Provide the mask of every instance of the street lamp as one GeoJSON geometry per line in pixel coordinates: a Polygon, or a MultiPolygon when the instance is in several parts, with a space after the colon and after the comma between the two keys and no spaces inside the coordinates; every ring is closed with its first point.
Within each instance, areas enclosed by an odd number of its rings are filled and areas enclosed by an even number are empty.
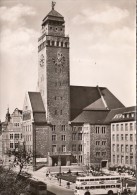
{"type": "Polygon", "coordinates": [[[59,167],[59,186],[61,186],[61,160],[60,151],[60,147],[59,150],[59,155],[58,159],[59,167]]]}

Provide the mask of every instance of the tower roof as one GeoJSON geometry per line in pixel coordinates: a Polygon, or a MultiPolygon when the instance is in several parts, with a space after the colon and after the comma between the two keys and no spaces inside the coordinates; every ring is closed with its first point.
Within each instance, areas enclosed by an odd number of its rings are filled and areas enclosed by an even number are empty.
{"type": "Polygon", "coordinates": [[[61,14],[56,11],[57,10],[52,9],[46,16],[43,20],[42,23],[42,25],[46,24],[48,20],[49,21],[56,21],[64,23],[64,18],[61,14]]]}

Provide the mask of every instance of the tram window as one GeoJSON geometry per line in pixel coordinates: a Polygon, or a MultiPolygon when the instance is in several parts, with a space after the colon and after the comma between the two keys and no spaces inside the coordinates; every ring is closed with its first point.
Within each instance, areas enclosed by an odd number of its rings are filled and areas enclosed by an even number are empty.
{"type": "Polygon", "coordinates": [[[80,189],[83,189],[83,187],[80,187],[80,189]]]}
{"type": "Polygon", "coordinates": [[[90,189],[95,189],[95,187],[94,186],[90,186],[90,189]]]}
{"type": "Polygon", "coordinates": [[[100,189],[100,186],[96,186],[96,189],[100,189]]]}
{"type": "Polygon", "coordinates": [[[98,181],[100,179],[94,179],[94,181],[98,181]]]}
{"type": "Polygon", "coordinates": [[[105,186],[101,186],[102,190],[103,189],[107,188],[105,186]]]}
{"type": "Polygon", "coordinates": [[[120,188],[120,185],[116,185],[117,188],[120,188]]]}
{"type": "Polygon", "coordinates": [[[90,179],[90,181],[94,181],[94,179],[90,179]]]}
{"type": "Polygon", "coordinates": [[[85,179],[85,181],[89,181],[89,179],[85,179]]]}
{"type": "Polygon", "coordinates": [[[111,188],[115,188],[115,185],[111,185],[111,188]]]}
{"type": "Polygon", "coordinates": [[[85,189],[89,189],[89,186],[86,186],[85,189]]]}
{"type": "Polygon", "coordinates": [[[105,178],[101,178],[100,180],[105,180],[105,178]]]}
{"type": "Polygon", "coordinates": [[[82,178],[80,181],[84,181],[82,178]]]}
{"type": "Polygon", "coordinates": [[[106,180],[110,180],[110,178],[106,178],[106,180]]]}
{"type": "Polygon", "coordinates": [[[110,185],[107,185],[106,188],[110,188],[110,185]]]}

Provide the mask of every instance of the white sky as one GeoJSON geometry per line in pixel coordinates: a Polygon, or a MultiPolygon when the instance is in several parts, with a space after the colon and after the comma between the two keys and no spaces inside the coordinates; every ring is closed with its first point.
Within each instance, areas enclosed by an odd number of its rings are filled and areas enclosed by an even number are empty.
{"type": "MultiPolygon", "coordinates": [[[[135,105],[136,93],[136,71],[135,18],[135,7],[136,0],[56,0],[55,10],[64,16],[66,23],[66,34],[69,34],[70,40],[70,79],[71,85],[94,86],[98,85],[103,87],[107,87],[125,106],[131,106],[135,105]]],[[[0,119],[4,121],[8,105],[9,107],[11,114],[16,107],[22,109],[26,91],[35,91],[37,82],[38,59],[37,50],[38,42],[37,42],[40,32],[42,20],[48,13],[51,9],[51,0],[0,0],[0,82],[0,119]]]]}

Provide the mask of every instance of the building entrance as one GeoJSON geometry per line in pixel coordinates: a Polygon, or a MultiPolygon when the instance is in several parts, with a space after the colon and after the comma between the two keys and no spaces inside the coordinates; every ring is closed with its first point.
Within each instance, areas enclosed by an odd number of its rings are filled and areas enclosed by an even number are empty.
{"type": "Polygon", "coordinates": [[[101,168],[108,168],[108,160],[102,160],[101,163],[101,168]]]}

